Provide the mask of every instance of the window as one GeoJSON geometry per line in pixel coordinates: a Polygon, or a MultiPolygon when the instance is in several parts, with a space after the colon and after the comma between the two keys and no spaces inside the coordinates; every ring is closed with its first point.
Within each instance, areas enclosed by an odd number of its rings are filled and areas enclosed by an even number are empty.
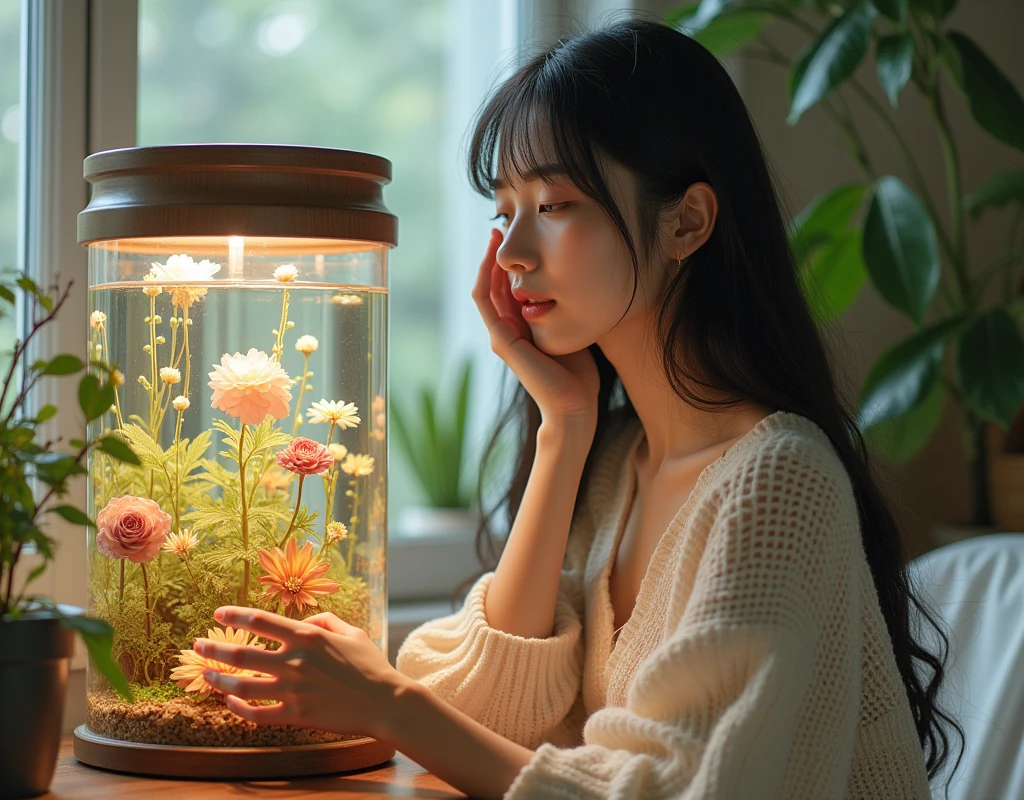
{"type": "MultiPolygon", "coordinates": [[[[399,246],[391,253],[390,393],[399,403],[416,398],[419,385],[455,377],[447,365],[465,354],[467,337],[452,320],[465,319],[471,285],[460,274],[458,291],[450,294],[454,249],[447,238],[458,229],[449,217],[473,202],[459,196],[469,188],[455,162],[457,145],[482,94],[476,78],[467,82],[465,72],[498,74],[502,3],[472,3],[462,0],[294,0],[285,4],[273,0],[143,0],[139,3],[137,145],[209,142],[251,142],[324,146],[372,152],[393,161],[393,182],[385,188],[385,201],[399,219],[399,246]]],[[[421,500],[415,480],[396,447],[390,447],[389,516],[392,536],[403,533],[394,524],[404,506],[421,500]]],[[[481,222],[462,230],[479,230],[477,249],[486,241],[486,205],[477,205],[474,212],[481,222]]]]}
{"type": "MultiPolygon", "coordinates": [[[[22,132],[22,106],[21,102],[22,54],[21,50],[22,4],[18,2],[0,3],[0,268],[19,266],[18,254],[19,222],[22,212],[21,201],[20,159],[22,132]]],[[[14,315],[8,314],[0,318],[0,352],[4,352],[4,361],[13,347],[13,341],[16,335],[14,315]]]]}

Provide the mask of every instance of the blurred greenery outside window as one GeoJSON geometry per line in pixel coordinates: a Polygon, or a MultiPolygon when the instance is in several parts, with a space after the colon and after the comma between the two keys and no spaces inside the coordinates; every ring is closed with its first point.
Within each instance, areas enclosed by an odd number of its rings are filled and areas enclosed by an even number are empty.
{"type": "MultiPolygon", "coordinates": [[[[445,173],[441,154],[451,100],[450,55],[453,37],[460,34],[454,0],[214,0],[143,0],[139,3],[137,144],[152,145],[210,142],[244,142],[322,146],[374,152],[393,161],[393,182],[385,187],[385,201],[399,220],[399,245],[390,256],[390,394],[400,402],[412,398],[422,384],[436,382],[443,367],[445,267],[444,183],[465,179],[445,173]]],[[[411,470],[396,447],[389,447],[389,516],[393,523],[400,508],[423,500],[411,470]]]]}
{"type": "MultiPolygon", "coordinates": [[[[17,266],[20,210],[20,196],[19,165],[22,111],[20,103],[20,86],[23,68],[21,48],[21,22],[22,2],[8,0],[0,3],[0,268],[17,266]]],[[[6,368],[14,344],[16,320],[13,315],[0,316],[0,367],[6,368]]]]}

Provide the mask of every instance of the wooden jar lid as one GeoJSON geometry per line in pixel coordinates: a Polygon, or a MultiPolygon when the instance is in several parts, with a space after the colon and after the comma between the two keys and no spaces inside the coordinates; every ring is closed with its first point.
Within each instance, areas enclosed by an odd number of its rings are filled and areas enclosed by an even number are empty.
{"type": "Polygon", "coordinates": [[[91,201],[78,216],[78,242],[82,244],[121,239],[191,236],[249,236],[355,240],[397,245],[397,219],[384,206],[382,187],[391,180],[391,161],[378,156],[348,150],[299,146],[239,144],[196,144],[116,149],[92,154],[84,160],[84,176],[92,187],[91,201]]]}

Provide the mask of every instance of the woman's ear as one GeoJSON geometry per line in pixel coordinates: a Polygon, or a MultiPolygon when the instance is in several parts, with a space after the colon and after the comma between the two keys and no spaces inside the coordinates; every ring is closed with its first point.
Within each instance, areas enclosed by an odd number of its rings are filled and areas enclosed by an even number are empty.
{"type": "Polygon", "coordinates": [[[712,187],[703,181],[691,185],[670,216],[666,219],[665,228],[668,255],[677,261],[690,256],[705,243],[713,231],[717,215],[717,197],[712,187]]]}

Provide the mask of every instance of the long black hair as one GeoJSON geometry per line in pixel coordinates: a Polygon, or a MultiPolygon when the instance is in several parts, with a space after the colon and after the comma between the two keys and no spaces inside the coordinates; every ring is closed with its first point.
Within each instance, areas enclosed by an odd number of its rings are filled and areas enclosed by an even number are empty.
{"type": "MultiPolygon", "coordinates": [[[[717,192],[718,215],[711,237],[676,270],[658,308],[657,321],[665,372],[678,396],[698,409],[713,410],[749,403],[799,414],[815,422],[829,436],[849,474],[857,502],[863,544],[931,778],[945,765],[950,750],[944,722],[959,733],[963,757],[964,730],[937,706],[936,695],[944,676],[949,641],[938,622],[911,591],[899,525],[880,487],[865,441],[836,385],[824,342],[806,302],[774,185],[759,138],[738,91],[722,65],[699,43],[666,25],[641,19],[629,19],[570,38],[527,61],[495,91],[479,112],[468,149],[469,177],[475,191],[492,198],[495,174],[524,176],[542,158],[533,145],[542,137],[551,143],[557,163],[582,192],[601,206],[620,233],[632,257],[636,285],[641,265],[660,256],[658,237],[660,214],[680,202],[691,183],[706,182],[717,192]],[[627,168],[636,180],[637,235],[635,239],[601,175],[600,158],[608,158],[627,168]],[[942,652],[936,656],[914,638],[909,605],[913,604],[938,634],[942,652]],[[915,659],[933,673],[925,683],[914,669],[915,659]]],[[[520,384],[485,449],[484,462],[510,429],[516,437],[518,452],[505,496],[483,517],[475,545],[485,571],[496,565],[501,549],[490,524],[502,507],[512,523],[520,505],[532,465],[540,413],[520,384]]],[[[613,415],[636,416],[611,363],[594,344],[591,348],[600,376],[597,432],[576,498],[579,508],[599,443],[613,415]]]]}

